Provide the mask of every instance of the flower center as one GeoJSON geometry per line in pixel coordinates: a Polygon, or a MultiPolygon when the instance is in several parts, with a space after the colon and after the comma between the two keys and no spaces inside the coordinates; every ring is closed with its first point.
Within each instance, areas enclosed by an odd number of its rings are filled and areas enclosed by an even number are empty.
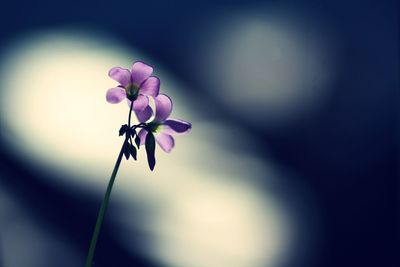
{"type": "Polygon", "coordinates": [[[138,86],[134,84],[131,83],[127,85],[125,89],[127,94],[127,98],[132,101],[135,101],[137,98],[139,90],[139,86],[138,86]]]}
{"type": "Polygon", "coordinates": [[[147,124],[147,129],[148,131],[155,132],[156,134],[157,130],[160,130],[159,127],[161,124],[157,122],[153,121],[147,124]]]}

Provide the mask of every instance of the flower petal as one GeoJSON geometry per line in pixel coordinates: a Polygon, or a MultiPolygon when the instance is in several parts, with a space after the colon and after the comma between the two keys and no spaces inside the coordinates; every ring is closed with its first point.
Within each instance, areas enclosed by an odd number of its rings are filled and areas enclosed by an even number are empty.
{"type": "Polygon", "coordinates": [[[156,97],[159,93],[160,86],[160,82],[159,78],[155,77],[156,76],[151,76],[142,83],[139,90],[140,93],[145,95],[150,96],[156,97]]]}
{"type": "Polygon", "coordinates": [[[164,133],[156,133],[155,136],[155,138],[160,147],[166,152],[168,153],[171,152],[171,151],[175,144],[174,139],[171,135],[164,133]]]}
{"type": "Polygon", "coordinates": [[[149,102],[149,101],[148,97],[143,95],[139,95],[135,101],[133,103],[133,110],[137,112],[141,112],[142,111],[148,106],[149,102]]]}
{"type": "Polygon", "coordinates": [[[143,129],[141,129],[138,134],[138,135],[140,139],[140,145],[146,144],[145,143],[146,137],[148,133],[147,130],[143,129]]]}
{"type": "Polygon", "coordinates": [[[131,72],[132,83],[133,83],[138,86],[139,86],[150,76],[153,71],[153,68],[145,63],[140,61],[137,61],[133,64],[131,72]]]}
{"type": "Polygon", "coordinates": [[[150,106],[147,106],[144,110],[140,111],[135,111],[135,113],[139,121],[139,122],[143,123],[149,120],[153,114],[153,111],[150,106]]]}
{"type": "Polygon", "coordinates": [[[188,132],[192,127],[191,123],[182,120],[174,119],[167,119],[163,124],[165,130],[163,131],[166,133],[174,133],[183,134],[188,132]]]}
{"type": "Polygon", "coordinates": [[[122,86],[126,87],[131,81],[131,74],[128,69],[126,69],[119,67],[115,67],[111,69],[110,70],[108,75],[113,79],[119,82],[122,86]]]}
{"type": "Polygon", "coordinates": [[[114,104],[121,102],[122,100],[126,98],[126,90],[120,87],[116,87],[108,90],[106,94],[106,98],[107,102],[114,104]]]}
{"type": "Polygon", "coordinates": [[[154,98],[155,102],[155,107],[156,111],[155,120],[159,122],[162,122],[166,120],[171,113],[172,111],[172,100],[167,95],[163,94],[159,94],[158,96],[154,98]]]}

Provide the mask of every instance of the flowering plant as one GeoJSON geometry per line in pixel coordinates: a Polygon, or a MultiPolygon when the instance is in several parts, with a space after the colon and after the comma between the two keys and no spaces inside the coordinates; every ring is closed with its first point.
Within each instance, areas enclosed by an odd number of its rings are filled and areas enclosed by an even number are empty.
{"type": "Polygon", "coordinates": [[[116,87],[109,89],[106,94],[106,101],[112,104],[116,104],[126,99],[129,107],[128,122],[119,128],[119,136],[125,135],[125,139],[122,146],[109,182],[97,219],[85,265],[85,267],[91,267],[93,260],[96,245],[100,230],[109,201],[112,188],[123,156],[128,160],[130,157],[137,161],[137,150],[141,145],[145,145],[146,154],[150,170],[153,171],[156,163],[155,155],[156,143],[167,153],[171,152],[175,144],[172,134],[183,134],[188,132],[192,127],[190,123],[182,120],[174,119],[169,118],[173,106],[171,98],[164,94],[160,94],[160,79],[155,76],[151,76],[154,68],[140,61],[135,61],[130,70],[119,67],[112,68],[109,72],[109,76],[120,84],[116,87]],[[131,119],[132,111],[134,111],[139,123],[131,126],[131,119]],[[150,99],[154,99],[155,109],[154,114],[150,99]]]}

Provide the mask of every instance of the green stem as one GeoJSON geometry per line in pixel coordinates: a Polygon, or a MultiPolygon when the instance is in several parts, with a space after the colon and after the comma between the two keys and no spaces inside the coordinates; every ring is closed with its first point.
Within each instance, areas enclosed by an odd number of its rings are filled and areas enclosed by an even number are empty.
{"type": "Polygon", "coordinates": [[[128,117],[128,126],[130,129],[131,121],[131,117],[133,106],[134,101],[131,101],[130,109],[128,117]]]}
{"type": "Polygon", "coordinates": [[[99,235],[101,226],[103,222],[105,213],[107,209],[112,188],[123,156],[124,148],[126,140],[125,141],[118,156],[116,163],[109,182],[107,188],[105,195],[100,208],[95,227],[92,237],[87,257],[85,265],[85,267],[91,267],[98,237],[99,235]]]}
{"type": "MultiPolygon", "coordinates": [[[[126,134],[125,140],[122,146],[116,162],[109,182],[107,188],[106,192],[99,211],[94,231],[92,237],[88,253],[86,260],[85,267],[91,267],[92,265],[95,250],[100,231],[109,202],[110,197],[113,185],[120,165],[124,152],[124,148],[126,143],[128,142],[129,134],[126,134]]],[[[133,106],[133,102],[132,100],[129,113],[128,122],[130,128],[131,115],[133,106]]]]}

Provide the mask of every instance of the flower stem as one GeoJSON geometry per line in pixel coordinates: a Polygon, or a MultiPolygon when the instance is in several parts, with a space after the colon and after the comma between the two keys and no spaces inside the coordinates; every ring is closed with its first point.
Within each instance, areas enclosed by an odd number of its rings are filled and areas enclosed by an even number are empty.
{"type": "MultiPolygon", "coordinates": [[[[92,237],[89,249],[86,260],[85,267],[91,267],[92,265],[95,250],[100,231],[109,202],[110,197],[112,189],[119,167],[124,153],[124,149],[127,142],[129,138],[129,134],[126,134],[125,140],[122,146],[116,162],[109,182],[107,188],[106,192],[101,205],[98,215],[94,231],[92,237]]],[[[128,122],[130,128],[131,115],[133,106],[133,102],[132,100],[129,113],[128,122]]]]}
{"type": "Polygon", "coordinates": [[[101,226],[103,222],[105,213],[107,209],[112,188],[123,156],[124,148],[126,140],[122,146],[121,150],[119,154],[113,171],[109,182],[107,188],[105,195],[100,208],[95,227],[92,237],[87,257],[85,265],[85,267],[91,267],[98,237],[99,235],[101,226]]]}
{"type": "Polygon", "coordinates": [[[128,117],[128,126],[130,129],[131,125],[130,127],[131,123],[131,117],[133,106],[134,101],[131,101],[129,114],[128,117]]]}

